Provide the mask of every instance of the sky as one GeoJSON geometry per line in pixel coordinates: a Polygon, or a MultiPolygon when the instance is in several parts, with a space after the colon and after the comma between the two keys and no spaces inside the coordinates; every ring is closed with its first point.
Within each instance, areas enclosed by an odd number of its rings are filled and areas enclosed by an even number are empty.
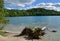
{"type": "Polygon", "coordinates": [[[23,10],[34,8],[43,8],[51,10],[60,11],[60,0],[4,0],[4,4],[5,2],[4,7],[4,8],[11,9],[9,10],[14,9],[20,10],[25,9],[23,10]]]}

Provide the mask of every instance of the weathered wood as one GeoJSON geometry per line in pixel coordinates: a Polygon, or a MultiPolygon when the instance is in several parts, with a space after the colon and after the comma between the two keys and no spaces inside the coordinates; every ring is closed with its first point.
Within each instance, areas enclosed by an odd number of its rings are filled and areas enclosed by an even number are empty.
{"type": "Polygon", "coordinates": [[[33,30],[29,28],[25,28],[22,32],[22,33],[17,36],[21,36],[26,35],[30,38],[35,39],[39,39],[39,36],[43,36],[45,34],[44,30],[41,30],[41,28],[35,28],[35,30],[33,30]]]}

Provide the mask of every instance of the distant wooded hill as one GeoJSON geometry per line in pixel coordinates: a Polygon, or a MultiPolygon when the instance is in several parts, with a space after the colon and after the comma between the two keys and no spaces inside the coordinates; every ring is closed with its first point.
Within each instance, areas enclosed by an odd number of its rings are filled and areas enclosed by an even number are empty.
{"type": "Polygon", "coordinates": [[[41,8],[34,8],[26,10],[13,10],[15,9],[9,10],[5,8],[3,8],[4,1],[2,0],[0,0],[0,16],[12,17],[21,16],[45,16],[56,15],[60,15],[60,12],[52,10],[48,10],[41,8]]]}
{"type": "Polygon", "coordinates": [[[45,16],[56,15],[60,15],[60,12],[59,12],[52,10],[48,10],[41,8],[31,8],[33,9],[23,10],[10,10],[4,9],[4,12],[5,16],[11,17],[20,16],[45,16]]]}

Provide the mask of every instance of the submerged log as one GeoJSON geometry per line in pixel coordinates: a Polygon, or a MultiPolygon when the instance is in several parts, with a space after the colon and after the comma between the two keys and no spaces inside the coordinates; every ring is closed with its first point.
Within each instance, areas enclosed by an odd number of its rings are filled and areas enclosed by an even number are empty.
{"type": "Polygon", "coordinates": [[[52,30],[52,32],[58,32],[56,30],[52,30]]]}

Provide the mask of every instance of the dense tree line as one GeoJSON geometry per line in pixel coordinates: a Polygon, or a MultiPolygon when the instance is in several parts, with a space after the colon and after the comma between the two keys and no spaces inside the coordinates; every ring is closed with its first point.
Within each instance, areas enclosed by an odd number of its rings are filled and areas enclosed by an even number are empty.
{"type": "Polygon", "coordinates": [[[60,12],[59,12],[52,10],[48,10],[41,8],[32,8],[34,9],[22,10],[15,10],[11,9],[13,10],[4,9],[4,13],[6,17],[10,17],[21,16],[45,16],[56,15],[60,15],[60,12]]]}
{"type": "Polygon", "coordinates": [[[10,17],[23,16],[45,16],[56,15],[60,15],[60,12],[59,12],[52,10],[48,10],[41,8],[34,8],[26,10],[14,10],[16,9],[9,10],[5,8],[3,8],[4,1],[2,0],[0,0],[0,16],[10,17]]]}

